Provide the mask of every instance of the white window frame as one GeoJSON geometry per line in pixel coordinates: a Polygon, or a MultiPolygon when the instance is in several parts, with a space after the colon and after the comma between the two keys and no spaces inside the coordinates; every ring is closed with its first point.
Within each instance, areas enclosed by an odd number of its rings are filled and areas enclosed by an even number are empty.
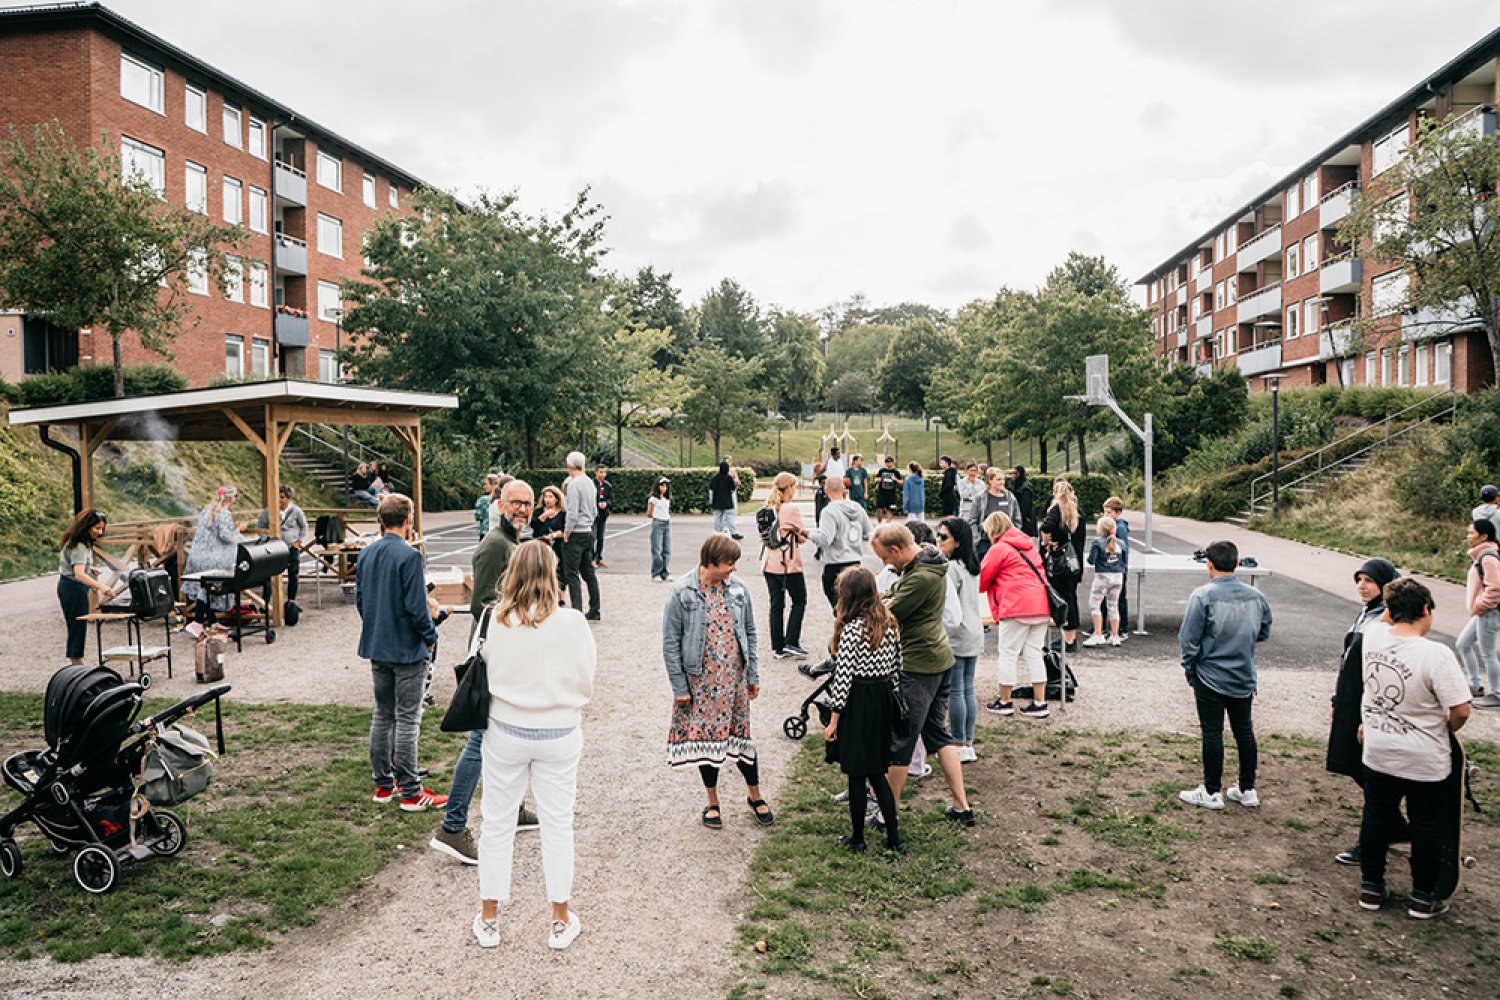
{"type": "Polygon", "coordinates": [[[1410,363],[1410,345],[1401,345],[1397,351],[1397,385],[1404,386],[1410,385],[1411,368],[1410,363]]]}
{"type": "Polygon", "coordinates": [[[184,200],[185,206],[190,210],[204,215],[208,215],[208,176],[206,167],[191,161],[186,161],[184,172],[185,191],[184,200]]]}
{"type": "Polygon", "coordinates": [[[269,308],[269,266],[263,262],[253,261],[249,265],[249,304],[254,307],[269,308]]]}
{"type": "Polygon", "coordinates": [[[1226,279],[1226,306],[1234,306],[1238,300],[1237,275],[1232,275],[1226,279]]]}
{"type": "Polygon", "coordinates": [[[1301,306],[1294,302],[1284,310],[1284,316],[1283,339],[1288,340],[1298,339],[1301,335],[1300,324],[1301,306]]]}
{"type": "Polygon", "coordinates": [[[1370,351],[1365,353],[1364,358],[1364,385],[1377,385],[1377,356],[1375,351],[1370,351]]]}
{"type": "Polygon", "coordinates": [[[1304,211],[1310,210],[1319,203],[1319,174],[1315,171],[1302,179],[1301,184],[1301,198],[1304,211]]]}
{"type": "Polygon", "coordinates": [[[267,159],[267,134],[266,123],[261,119],[253,115],[249,115],[248,120],[246,149],[251,155],[263,160],[267,159]]]}
{"type": "Polygon", "coordinates": [[[1304,300],[1303,335],[1313,335],[1322,331],[1322,312],[1323,302],[1319,297],[1312,297],[1304,300]]]}
{"type": "Polygon", "coordinates": [[[1429,383],[1429,358],[1428,345],[1424,343],[1415,345],[1414,354],[1414,384],[1419,387],[1426,387],[1429,383]]]}
{"type": "Polygon", "coordinates": [[[398,185],[394,182],[388,183],[388,203],[390,208],[395,209],[399,209],[399,192],[398,185]]]}
{"type": "Polygon", "coordinates": [[[186,126],[203,134],[207,134],[207,91],[191,83],[186,83],[184,93],[184,118],[186,126]],[[196,97],[197,116],[195,121],[193,112],[195,104],[196,97]]]}
{"type": "Polygon", "coordinates": [[[246,370],[246,347],[243,336],[232,334],[225,334],[225,365],[224,372],[227,377],[234,378],[243,378],[246,370]]]}
{"type": "Polygon", "coordinates": [[[319,355],[319,381],[327,383],[336,383],[342,380],[341,364],[337,361],[337,352],[320,348],[319,355]]]}
{"type": "Polygon", "coordinates": [[[127,136],[121,136],[121,149],[122,177],[127,183],[138,175],[151,186],[159,198],[165,198],[165,151],[127,136]],[[149,163],[153,166],[150,171],[137,169],[142,162],[149,163]],[[147,157],[143,162],[134,157],[147,157]]]}
{"type": "Polygon", "coordinates": [[[269,339],[252,336],[250,348],[250,373],[252,377],[266,378],[271,375],[270,367],[271,345],[269,339]]]}
{"type": "Polygon", "coordinates": [[[342,194],[342,159],[319,149],[316,155],[316,181],[321,186],[342,194]]]}
{"type": "Polygon", "coordinates": [[[225,223],[237,225],[242,224],[244,220],[244,210],[243,183],[236,178],[226,175],[222,179],[221,189],[222,199],[222,212],[225,223]]]}
{"type": "Polygon", "coordinates": [[[1215,284],[1215,311],[1221,310],[1227,308],[1225,300],[1225,282],[1221,281],[1215,284]]]}
{"type": "Polygon", "coordinates": [[[120,92],[122,98],[164,116],[165,73],[163,67],[122,50],[120,92]],[[139,74],[133,79],[143,86],[142,92],[136,93],[127,85],[132,81],[131,70],[139,74]]]}
{"type": "Polygon", "coordinates": [[[209,295],[209,281],[206,251],[200,249],[193,249],[188,252],[185,265],[185,276],[186,288],[189,293],[205,296],[209,295]]]}
{"type": "Polygon", "coordinates": [[[270,198],[269,192],[251,184],[248,189],[248,208],[247,221],[249,229],[254,232],[263,233],[268,233],[269,229],[270,198]]]}
{"type": "Polygon", "coordinates": [[[1409,277],[1405,269],[1387,272],[1372,279],[1370,300],[1372,316],[1378,317],[1392,314],[1401,310],[1406,299],[1409,282],[1409,277]]]}
{"type": "Polygon", "coordinates": [[[1300,186],[1295,184],[1284,192],[1284,218],[1289,221],[1301,214],[1300,186]]]}
{"type": "Polygon", "coordinates": [[[342,259],[342,220],[322,213],[318,213],[317,220],[317,244],[319,253],[336,258],[342,259]],[[333,227],[327,235],[333,235],[333,240],[325,239],[325,222],[333,227]],[[327,245],[331,242],[335,243],[334,249],[330,250],[327,245]]]}
{"type": "Polygon", "coordinates": [[[335,322],[342,316],[343,306],[339,285],[334,282],[319,280],[317,284],[317,312],[318,318],[327,322],[335,322]]]}
{"type": "Polygon", "coordinates": [[[373,209],[377,207],[376,194],[376,177],[368,172],[364,172],[362,179],[362,193],[364,205],[373,209]]]}
{"type": "Polygon", "coordinates": [[[1433,385],[1452,387],[1452,342],[1444,341],[1433,345],[1433,385]]]}
{"type": "Polygon", "coordinates": [[[1392,385],[1393,365],[1392,351],[1388,348],[1383,348],[1380,352],[1380,385],[1392,385]]]}
{"type": "Polygon", "coordinates": [[[229,301],[244,303],[244,271],[241,259],[234,255],[225,255],[224,278],[225,297],[229,301]]]}
{"type": "Polygon", "coordinates": [[[1284,280],[1295,279],[1301,275],[1300,260],[1300,243],[1294,243],[1284,248],[1284,280]]]}
{"type": "Polygon", "coordinates": [[[1314,233],[1302,240],[1302,269],[1304,274],[1312,272],[1319,267],[1319,233],[1314,233]]]}
{"type": "Polygon", "coordinates": [[[225,99],[221,117],[223,138],[225,143],[237,149],[243,148],[244,139],[243,132],[243,121],[244,117],[242,109],[232,102],[225,99]]]}

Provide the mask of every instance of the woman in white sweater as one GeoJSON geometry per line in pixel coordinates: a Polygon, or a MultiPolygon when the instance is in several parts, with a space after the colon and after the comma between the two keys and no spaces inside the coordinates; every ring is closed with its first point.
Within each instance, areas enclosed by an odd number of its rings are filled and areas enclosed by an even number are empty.
{"type": "Polygon", "coordinates": [[[474,919],[473,931],[481,947],[494,948],[500,943],[498,904],[509,900],[516,813],[530,783],[540,819],[541,852],[547,893],[553,909],[549,947],[564,950],[580,933],[579,917],[569,909],[574,868],[573,825],[577,769],[582,749],[581,712],[591,699],[596,662],[595,641],[581,611],[560,607],[555,555],[547,544],[531,540],[517,547],[504,574],[487,637],[482,646],[491,695],[490,718],[483,742],[483,826],[479,844],[481,911],[474,919]]]}

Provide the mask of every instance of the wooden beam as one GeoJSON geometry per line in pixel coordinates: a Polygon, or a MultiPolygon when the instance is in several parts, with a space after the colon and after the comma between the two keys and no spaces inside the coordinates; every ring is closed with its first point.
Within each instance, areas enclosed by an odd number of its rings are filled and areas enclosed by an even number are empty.
{"type": "MultiPolygon", "coordinates": [[[[422,537],[422,511],[423,505],[421,447],[421,426],[419,422],[409,430],[410,438],[408,442],[412,451],[412,462],[413,476],[412,491],[414,527],[419,537],[422,537]]],[[[395,429],[397,433],[401,434],[400,429],[395,429]]]]}
{"type": "MultiPolygon", "coordinates": [[[[279,483],[279,463],[283,439],[279,433],[274,408],[268,404],[263,409],[262,471],[264,500],[269,532],[272,538],[280,538],[279,483]]],[[[268,626],[274,627],[282,625],[284,600],[283,579],[280,573],[270,580],[270,599],[265,611],[268,626]]]]}
{"type": "Polygon", "coordinates": [[[222,411],[227,418],[236,426],[247,440],[254,445],[263,456],[267,455],[268,448],[265,440],[259,435],[235,412],[231,409],[226,407],[222,411]]]}
{"type": "Polygon", "coordinates": [[[317,407],[301,405],[278,406],[277,413],[279,420],[336,425],[413,426],[419,422],[420,414],[410,411],[346,410],[334,407],[317,407]]]}
{"type": "MultiPolygon", "coordinates": [[[[93,451],[86,446],[89,435],[88,424],[80,423],[78,427],[79,445],[79,461],[78,472],[80,483],[80,500],[84,511],[94,508],[94,472],[93,451]]],[[[91,600],[97,592],[90,587],[91,600]]]]}
{"type": "Polygon", "coordinates": [[[81,435],[82,447],[90,456],[104,443],[120,422],[116,419],[112,418],[99,423],[96,433],[87,436],[87,425],[83,426],[81,435]]]}
{"type": "Polygon", "coordinates": [[[290,420],[287,424],[284,432],[280,435],[276,445],[276,451],[278,460],[288,443],[291,435],[298,426],[298,422],[290,420]]]}

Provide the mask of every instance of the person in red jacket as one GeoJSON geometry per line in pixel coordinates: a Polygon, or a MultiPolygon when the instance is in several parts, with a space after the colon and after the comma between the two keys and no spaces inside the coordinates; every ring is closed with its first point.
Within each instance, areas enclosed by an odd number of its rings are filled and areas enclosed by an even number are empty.
{"type": "Polygon", "coordinates": [[[992,544],[982,560],[979,583],[980,592],[988,596],[991,614],[998,626],[998,659],[999,696],[986,707],[988,711],[1001,715],[1015,714],[1010,693],[1017,682],[1018,664],[1024,660],[1028,680],[1032,687],[1032,702],[1018,711],[1028,718],[1045,719],[1050,713],[1046,700],[1046,675],[1043,652],[1049,620],[1049,606],[1042,574],[1041,558],[1034,541],[1015,526],[1008,514],[996,510],[985,519],[983,527],[992,544]]]}

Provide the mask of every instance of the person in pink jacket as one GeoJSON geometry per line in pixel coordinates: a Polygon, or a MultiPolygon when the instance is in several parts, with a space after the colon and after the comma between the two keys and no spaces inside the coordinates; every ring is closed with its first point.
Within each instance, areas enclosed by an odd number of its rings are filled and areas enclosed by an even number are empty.
{"type": "Polygon", "coordinates": [[[1017,681],[1018,663],[1025,660],[1027,679],[1032,685],[1032,703],[1018,711],[1028,718],[1043,719],[1050,715],[1046,699],[1046,677],[1043,650],[1049,620],[1049,606],[1042,574],[1041,558],[1034,541],[1016,527],[1007,514],[997,511],[988,515],[982,525],[992,544],[981,562],[979,588],[988,598],[992,616],[998,627],[998,661],[999,697],[986,706],[988,711],[1001,715],[1015,714],[1010,694],[1017,681]]]}
{"type": "Polygon", "coordinates": [[[778,547],[764,547],[761,558],[761,569],[768,588],[770,628],[774,658],[779,660],[794,657],[803,658],[810,655],[799,643],[806,602],[806,587],[800,545],[808,538],[799,509],[794,502],[797,481],[793,473],[781,472],[775,478],[766,505],[777,513],[776,537],[780,543],[778,547]],[[791,601],[790,611],[785,610],[788,596],[791,601]]]}
{"type": "Polygon", "coordinates": [[[1475,709],[1500,709],[1500,659],[1496,650],[1496,639],[1500,632],[1500,548],[1497,544],[1495,523],[1487,518],[1477,518],[1467,528],[1468,553],[1473,561],[1467,576],[1467,606],[1471,617],[1457,640],[1456,649],[1467,671],[1475,709]],[[1481,662],[1487,676],[1481,676],[1481,662]]]}

